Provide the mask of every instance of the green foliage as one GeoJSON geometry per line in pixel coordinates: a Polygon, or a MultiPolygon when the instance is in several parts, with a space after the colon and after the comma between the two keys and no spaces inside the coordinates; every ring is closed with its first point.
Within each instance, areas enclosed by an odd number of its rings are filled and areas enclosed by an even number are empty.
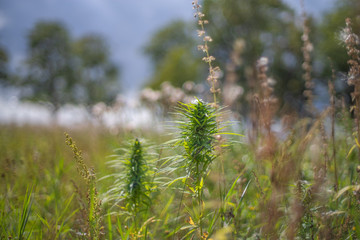
{"type": "Polygon", "coordinates": [[[218,1],[210,0],[205,0],[203,4],[205,17],[209,22],[207,29],[208,34],[212,37],[213,41],[211,44],[212,55],[217,59],[221,69],[226,69],[225,63],[231,58],[233,43],[239,38],[245,40],[245,47],[240,57],[241,64],[236,70],[240,85],[247,91],[257,88],[255,80],[256,76],[252,73],[254,65],[260,56],[267,56],[270,60],[269,68],[271,77],[277,82],[275,88],[275,92],[279,100],[294,107],[295,102],[288,102],[293,99],[301,100],[303,91],[302,70],[298,67],[303,62],[301,50],[301,30],[295,25],[295,15],[292,9],[280,0],[256,0],[252,1],[242,0],[222,0],[218,1]],[[283,99],[286,95],[287,99],[283,99]]]}
{"type": "Polygon", "coordinates": [[[181,87],[187,81],[191,81],[195,82],[199,81],[200,74],[199,69],[200,62],[195,50],[196,42],[193,36],[193,30],[194,30],[190,24],[180,21],[175,21],[156,32],[144,48],[144,52],[152,61],[154,69],[154,73],[149,81],[148,86],[153,88],[158,89],[163,82],[167,81],[176,87],[181,87]]]}
{"type": "Polygon", "coordinates": [[[182,146],[184,149],[184,155],[186,173],[193,187],[192,191],[198,195],[202,190],[202,186],[204,179],[208,172],[210,165],[216,157],[214,153],[214,148],[216,143],[215,139],[215,135],[218,131],[216,119],[217,114],[216,109],[209,104],[197,99],[192,103],[188,104],[180,103],[179,107],[180,109],[180,113],[183,118],[179,123],[180,123],[179,127],[181,131],[181,140],[176,144],[182,146]]]}
{"type": "MultiPolygon", "coordinates": [[[[5,239],[5,238],[12,238],[12,236],[17,236],[16,238],[21,240],[26,239],[31,239],[32,234],[34,229],[32,224],[29,218],[32,216],[31,214],[34,197],[33,196],[33,188],[28,187],[25,195],[23,200],[22,209],[15,209],[15,211],[9,213],[7,208],[8,208],[6,201],[8,199],[0,198],[0,214],[1,218],[0,223],[0,237],[5,239]],[[16,223],[13,225],[11,224],[11,220],[14,220],[16,223]]],[[[15,207],[14,205],[9,207],[15,207]]]]}
{"type": "MultiPolygon", "coordinates": [[[[198,227],[199,231],[199,237],[203,238],[207,238],[208,233],[203,232],[204,203],[203,198],[204,185],[205,179],[209,172],[210,165],[217,156],[215,153],[215,136],[218,132],[218,124],[216,121],[217,111],[213,106],[198,99],[189,104],[179,103],[179,114],[181,118],[179,122],[180,135],[180,140],[177,141],[176,145],[180,145],[183,149],[184,153],[183,152],[184,163],[181,165],[185,167],[186,175],[184,179],[184,183],[192,193],[197,203],[199,209],[188,210],[196,223],[192,223],[187,235],[193,234],[193,233],[198,227]]],[[[191,216],[189,222],[193,221],[191,216]]]]}
{"type": "Polygon", "coordinates": [[[159,89],[163,82],[170,82],[173,86],[181,88],[186,81],[190,81],[194,82],[198,81],[198,77],[199,75],[198,71],[200,62],[193,58],[192,54],[187,47],[178,46],[171,49],[163,56],[163,60],[157,67],[153,76],[149,83],[149,87],[156,89],[159,89]]]}
{"type": "Polygon", "coordinates": [[[27,59],[28,69],[28,75],[24,80],[24,84],[29,85],[32,90],[32,95],[40,100],[52,102],[57,109],[66,99],[66,94],[74,85],[73,70],[71,66],[71,45],[69,33],[63,25],[55,22],[39,22],[31,31],[28,36],[28,55],[27,59]]]}
{"type": "Polygon", "coordinates": [[[164,56],[175,47],[179,47],[180,46],[186,48],[192,48],[195,43],[194,39],[191,37],[194,29],[188,24],[182,21],[175,21],[166,26],[155,33],[151,39],[144,48],[144,53],[149,56],[152,60],[155,67],[163,62],[164,56]]]}
{"type": "MultiPolygon", "coordinates": [[[[209,239],[360,239],[360,195],[359,140],[353,132],[352,120],[347,107],[331,106],[336,114],[330,114],[329,109],[313,119],[294,117],[296,122],[277,135],[270,126],[273,119],[265,119],[257,132],[249,142],[228,144],[223,135],[241,135],[237,133],[223,133],[224,117],[215,104],[208,104],[198,99],[190,104],[179,103],[177,115],[178,138],[174,138],[149,131],[141,133],[148,136],[161,148],[155,156],[140,139],[132,140],[128,145],[118,140],[127,139],[127,132],[121,132],[120,138],[99,128],[89,128],[74,131],[85,155],[67,134],[66,141],[72,150],[73,157],[66,151],[63,139],[59,137],[62,130],[52,126],[51,129],[11,126],[0,126],[0,238],[39,239],[209,239]],[[106,167],[103,160],[115,146],[120,146],[120,150],[109,163],[111,168],[106,167]],[[328,117],[332,120],[334,133],[330,142],[325,123],[328,117]],[[97,183],[93,169],[87,168],[90,161],[104,177],[97,183]],[[106,213],[106,225],[102,228],[102,214],[100,205],[106,213]],[[38,183],[31,190],[28,186],[31,181],[38,183]],[[181,156],[177,155],[174,145],[181,149],[181,156]],[[73,163],[69,159],[75,159],[76,169],[73,163]],[[229,151],[222,151],[226,145],[229,151]],[[164,179],[170,183],[163,185],[164,179]]],[[[276,0],[233,1],[227,0],[217,2],[208,0],[205,5],[215,25],[223,21],[225,27],[229,22],[234,32],[249,33],[252,51],[261,55],[268,43],[254,36],[279,33],[281,27],[286,27],[279,17],[275,15],[276,25],[266,19],[274,14],[289,13],[285,5],[276,0]],[[250,15],[249,10],[259,7],[254,17],[264,21],[263,26],[259,26],[247,19],[250,15]],[[219,16],[215,10],[223,10],[223,16],[219,16]],[[254,28],[253,36],[247,26],[254,28]],[[235,16],[237,11],[241,12],[240,16],[235,16]]],[[[94,52],[83,50],[94,44],[103,50],[101,40],[90,38],[79,42],[75,49],[82,62],[79,66],[91,72],[107,57],[102,50],[94,52]]],[[[158,59],[160,68],[162,55],[161,48],[154,56],[158,59]]],[[[272,105],[264,104],[258,111],[269,111],[272,105]]],[[[222,38],[230,40],[232,36],[227,31],[222,38]]],[[[234,122],[234,128],[237,132],[243,127],[234,122]]],[[[187,49],[175,48],[170,44],[168,49],[177,49],[180,53],[187,49]]],[[[221,44],[221,37],[215,34],[216,43],[221,44]]],[[[267,115],[256,111],[255,115],[261,118],[267,115]]],[[[292,37],[284,29],[285,37],[292,37]]],[[[358,58],[351,63],[356,66],[358,58]]]]}
{"type": "MultiPolygon", "coordinates": [[[[110,53],[105,41],[100,35],[87,35],[74,42],[73,49],[76,61],[78,65],[76,70],[78,79],[77,90],[83,93],[85,96],[79,97],[78,101],[89,104],[93,104],[102,101],[109,103],[114,99],[119,92],[119,84],[117,84],[118,70],[116,66],[110,61],[110,53]]],[[[75,96],[78,97],[79,93],[75,96]]]]}
{"type": "Polygon", "coordinates": [[[24,200],[23,207],[20,220],[18,230],[19,228],[18,235],[18,239],[20,240],[25,239],[29,239],[32,233],[32,231],[29,232],[27,236],[25,236],[25,229],[28,222],[32,205],[32,189],[28,189],[25,196],[24,200]]]}
{"type": "MultiPolygon", "coordinates": [[[[345,25],[345,18],[351,18],[353,21],[353,29],[355,33],[360,32],[360,22],[358,17],[358,13],[360,9],[360,5],[359,1],[353,0],[338,0],[335,5],[334,10],[329,12],[323,17],[323,21],[320,25],[320,30],[322,34],[322,38],[319,44],[320,51],[328,58],[329,58],[334,68],[339,71],[344,72],[348,72],[348,65],[347,63],[348,57],[342,43],[341,34],[341,29],[343,29],[345,25]]],[[[328,76],[331,73],[330,64],[326,64],[324,71],[328,76]]],[[[327,59],[323,59],[324,62],[328,61],[327,59]]]]}
{"type": "Polygon", "coordinates": [[[140,211],[144,211],[150,203],[151,181],[150,170],[146,158],[148,158],[147,154],[143,152],[143,147],[139,140],[137,139],[132,142],[132,146],[127,149],[122,149],[125,154],[113,156],[116,159],[109,162],[110,166],[116,170],[116,173],[103,177],[106,178],[114,178],[114,185],[108,192],[106,196],[107,201],[110,201],[116,203],[123,201],[123,209],[131,215],[136,215],[140,211]]]}
{"type": "Polygon", "coordinates": [[[158,190],[159,181],[157,176],[157,172],[152,154],[148,152],[148,147],[144,147],[140,140],[136,139],[131,141],[131,145],[121,149],[121,154],[113,156],[116,159],[108,162],[115,171],[115,173],[104,176],[101,180],[108,179],[114,180],[111,186],[104,197],[104,202],[113,210],[107,214],[114,216],[121,222],[126,221],[126,223],[118,226],[119,233],[122,238],[131,236],[133,239],[142,234],[150,234],[147,229],[147,224],[151,223],[154,217],[149,217],[151,205],[155,198],[153,194],[158,190]]]}
{"type": "MultiPolygon", "coordinates": [[[[271,77],[277,82],[275,91],[280,100],[287,98],[283,103],[294,106],[297,101],[303,99],[302,94],[303,90],[302,69],[298,67],[302,62],[301,41],[301,30],[295,23],[295,14],[286,4],[279,0],[257,0],[253,1],[241,0],[223,0],[219,1],[203,0],[205,19],[210,21],[205,26],[207,33],[212,39],[210,46],[212,55],[216,58],[216,63],[222,69],[226,70],[226,64],[233,56],[233,45],[239,38],[244,40],[245,48],[238,60],[240,64],[236,69],[240,85],[247,91],[253,91],[256,86],[254,71],[254,65],[259,56],[267,56],[270,60],[271,77]]],[[[154,35],[147,48],[146,52],[154,62],[154,74],[149,83],[150,87],[158,88],[161,82],[166,80],[177,86],[188,80],[195,81],[205,81],[207,77],[205,69],[193,70],[189,65],[193,62],[199,62],[199,55],[193,53],[196,43],[201,43],[193,32],[184,31],[182,26],[177,23],[166,26],[154,35]],[[193,56],[187,58],[187,64],[179,64],[179,59],[168,57],[172,51],[180,51],[183,46],[193,56]],[[178,72],[185,72],[183,77],[175,74],[178,72]],[[165,70],[173,66],[171,71],[165,70]],[[179,35],[182,40],[179,44],[179,35]]],[[[227,76],[225,71],[224,76],[219,80],[223,81],[227,76]]],[[[244,113],[248,110],[245,106],[244,113]]],[[[298,109],[302,106],[297,105],[298,109]]]]}
{"type": "Polygon", "coordinates": [[[9,58],[7,53],[5,49],[1,46],[0,47],[0,83],[7,83],[8,73],[8,66],[9,58]]]}
{"type": "MultiPolygon", "coordinates": [[[[109,163],[114,169],[105,167],[105,161],[100,160],[111,153],[111,149],[119,144],[117,137],[105,133],[90,135],[88,130],[74,133],[79,140],[77,145],[87,150],[80,156],[88,156],[76,164],[83,176],[88,176],[89,169],[83,165],[90,161],[102,176],[108,176],[96,184],[100,192],[98,199],[104,199],[103,208],[108,213],[104,239],[110,239],[111,233],[113,239],[145,239],[165,239],[168,235],[188,238],[200,236],[200,225],[203,229],[203,235],[215,239],[222,237],[232,238],[261,238],[264,221],[263,202],[269,201],[269,197],[274,188],[271,183],[273,178],[281,174],[274,168],[271,176],[263,169],[269,169],[268,163],[259,161],[253,148],[247,144],[235,144],[229,147],[228,153],[220,152],[219,156],[224,162],[224,176],[218,164],[217,159],[208,164],[206,156],[215,157],[215,152],[210,150],[217,145],[217,140],[212,137],[217,130],[214,120],[215,109],[200,101],[186,106],[181,104],[182,118],[180,137],[177,141],[183,150],[183,165],[178,165],[171,171],[163,171],[151,164],[151,158],[148,154],[143,142],[132,140],[129,147],[120,142],[120,146],[126,149],[125,154],[114,156],[115,160],[109,163]],[[178,174],[187,169],[188,178],[186,192],[182,186],[161,191],[160,197],[155,198],[154,192],[158,181],[155,172],[171,180],[183,176],[178,174]],[[140,196],[140,206],[136,217],[131,213],[133,204],[126,204],[136,198],[136,193],[149,196],[140,196]],[[135,184],[131,185],[130,180],[134,183],[143,183],[142,193],[134,191],[135,184]],[[225,177],[227,181],[220,193],[218,186],[222,181],[219,176],[225,177]],[[144,167],[142,171],[132,171],[129,166],[139,166],[138,162],[144,167]],[[200,207],[195,192],[203,191],[200,207]],[[200,162],[199,174],[194,167],[196,162],[200,162]],[[202,177],[203,181],[196,185],[194,179],[202,177]],[[218,201],[218,196],[224,196],[224,205],[218,201]],[[179,209],[179,204],[182,194],[186,194],[179,209]],[[145,174],[141,182],[136,176],[145,174]],[[184,137],[191,131],[189,138],[184,137]],[[204,131],[204,125],[209,131],[204,131]],[[252,171],[258,173],[253,176],[252,171]]],[[[23,207],[23,198],[17,200],[13,195],[21,193],[26,196],[26,185],[35,176],[37,180],[37,187],[33,189],[32,206],[25,229],[25,237],[32,230],[32,239],[56,239],[60,238],[87,239],[82,233],[83,223],[88,227],[89,212],[83,213],[82,208],[89,208],[87,196],[88,184],[76,171],[72,158],[61,140],[61,130],[51,129],[31,129],[27,127],[6,129],[2,127],[0,139],[6,145],[0,145],[1,159],[1,175],[5,174],[0,183],[1,189],[0,213],[3,217],[0,222],[6,236],[17,236],[17,228],[23,207]],[[77,191],[72,183],[71,178],[79,186],[77,191]],[[14,159],[9,162],[5,159],[14,159]]],[[[332,181],[324,183],[322,191],[317,193],[313,190],[314,180],[312,176],[314,172],[309,155],[314,153],[307,147],[303,154],[293,155],[302,160],[302,177],[308,182],[302,187],[300,200],[305,209],[296,231],[298,237],[305,239],[309,236],[322,236],[323,232],[329,231],[333,239],[345,239],[351,236],[355,239],[359,218],[359,210],[356,181],[358,181],[356,149],[346,158],[353,143],[342,131],[343,137],[339,134],[336,142],[339,171],[339,186],[342,190],[338,193],[334,191],[332,181]],[[316,198],[327,192],[325,200],[316,198]]],[[[284,234],[292,216],[291,202],[297,198],[293,191],[286,191],[279,207],[287,214],[277,222],[279,235],[284,234]]],[[[169,165],[175,153],[171,147],[164,152],[166,157],[158,165],[169,165]]],[[[286,151],[291,152],[302,146],[301,140],[309,137],[299,137],[286,151]]],[[[162,137],[153,133],[150,138],[158,144],[165,141],[162,137]]],[[[333,169],[330,165],[327,171],[328,179],[332,180],[333,169]]],[[[318,144],[313,141],[312,148],[318,144]]]]}
{"type": "Polygon", "coordinates": [[[148,198],[149,191],[148,187],[144,184],[149,176],[146,176],[147,170],[147,166],[144,158],[143,153],[142,147],[140,141],[136,139],[133,146],[131,150],[131,155],[125,164],[127,168],[127,174],[125,179],[126,189],[125,187],[126,193],[126,199],[129,201],[130,207],[136,214],[139,209],[142,203],[148,204],[149,196],[148,198]]]}
{"type": "MultiPolygon", "coordinates": [[[[56,127],[7,126],[1,125],[0,140],[0,238],[17,237],[19,224],[27,189],[29,185],[37,185],[32,189],[31,200],[32,204],[25,230],[24,238],[32,231],[31,239],[85,239],[85,231],[88,227],[88,216],[85,210],[88,206],[87,196],[87,184],[77,172],[71,152],[65,144],[63,134],[64,130],[56,127]]],[[[102,133],[89,129],[85,131],[72,131],[72,136],[78,140],[78,146],[84,150],[84,162],[95,166],[97,170],[102,171],[106,169],[105,161],[97,161],[105,156],[110,155],[113,149],[119,142],[116,136],[102,133]]],[[[98,185],[97,189],[104,193],[107,186],[98,185]]]]}

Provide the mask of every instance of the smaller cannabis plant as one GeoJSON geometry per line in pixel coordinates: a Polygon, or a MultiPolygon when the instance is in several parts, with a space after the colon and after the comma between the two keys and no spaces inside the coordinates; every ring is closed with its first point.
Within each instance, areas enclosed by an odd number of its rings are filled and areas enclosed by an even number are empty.
{"type": "Polygon", "coordinates": [[[150,190],[146,184],[147,180],[146,181],[148,168],[145,159],[143,155],[143,150],[140,141],[136,139],[132,148],[130,158],[126,159],[124,163],[127,169],[126,173],[125,184],[125,196],[129,209],[136,213],[140,210],[142,203],[147,203],[149,199],[148,195],[150,190]]]}
{"type": "Polygon", "coordinates": [[[155,178],[156,173],[153,169],[152,159],[150,159],[151,154],[146,153],[139,139],[135,139],[128,148],[122,149],[123,154],[114,156],[115,160],[109,162],[110,166],[115,169],[116,173],[104,177],[103,179],[111,177],[115,179],[111,188],[107,193],[105,198],[107,203],[111,203],[112,207],[120,206],[120,211],[115,213],[124,217],[128,224],[127,229],[133,229],[131,234],[135,239],[141,229],[141,224],[145,222],[151,205],[151,193],[156,189],[155,178]]]}

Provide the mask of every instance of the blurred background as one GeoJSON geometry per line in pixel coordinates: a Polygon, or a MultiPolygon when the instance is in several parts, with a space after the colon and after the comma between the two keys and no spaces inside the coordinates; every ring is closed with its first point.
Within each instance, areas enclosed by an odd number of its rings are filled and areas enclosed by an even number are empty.
{"type": "MultiPolygon", "coordinates": [[[[108,126],[125,125],[131,128],[145,125],[157,120],[158,116],[163,116],[179,101],[188,101],[195,95],[206,99],[209,87],[206,82],[207,67],[201,60],[203,54],[196,49],[201,42],[196,33],[197,24],[190,0],[117,1],[91,0],[15,0],[0,2],[0,123],[22,123],[49,124],[55,120],[58,124],[73,125],[96,121],[108,126]]],[[[213,39],[210,49],[222,71],[220,80],[223,91],[221,102],[244,117],[248,110],[247,98],[252,94],[255,61],[263,55],[269,59],[269,75],[274,81],[275,92],[279,100],[282,111],[303,113],[304,93],[302,39],[304,18],[302,12],[306,12],[312,46],[312,59],[315,100],[316,108],[323,108],[328,103],[327,82],[331,77],[332,67],[336,72],[336,92],[347,100],[349,89],[345,82],[347,67],[346,51],[339,38],[347,16],[353,18],[354,32],[358,33],[360,22],[360,3],[356,0],[305,0],[303,9],[299,0],[205,0],[202,5],[206,17],[209,21],[207,32],[213,39]]]]}

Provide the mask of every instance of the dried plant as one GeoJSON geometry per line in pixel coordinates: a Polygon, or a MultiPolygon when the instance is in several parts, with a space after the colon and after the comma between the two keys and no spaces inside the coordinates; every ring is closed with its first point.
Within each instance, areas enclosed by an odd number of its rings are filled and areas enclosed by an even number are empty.
{"type": "Polygon", "coordinates": [[[273,95],[275,81],[267,76],[268,66],[268,59],[265,57],[261,57],[257,62],[257,75],[260,86],[260,91],[258,95],[254,95],[257,102],[258,114],[259,121],[263,130],[262,146],[259,151],[259,155],[264,158],[272,159],[276,151],[276,138],[272,130],[272,125],[277,108],[278,99],[273,95]]]}
{"type": "MultiPolygon", "coordinates": [[[[352,25],[351,19],[347,17],[346,21],[346,26],[341,33],[341,38],[344,43],[346,47],[347,53],[350,58],[348,61],[350,68],[348,74],[347,82],[350,86],[354,86],[354,90],[352,94],[352,101],[354,102],[354,106],[352,108],[355,114],[356,137],[359,142],[360,140],[360,50],[356,47],[360,44],[359,37],[354,33],[353,33],[351,25],[352,25]]],[[[360,160],[360,154],[358,154],[359,162],[360,160]]],[[[359,148],[360,151],[360,145],[359,148]]]]}
{"type": "Polygon", "coordinates": [[[307,103],[308,111],[312,112],[314,110],[313,101],[314,95],[313,97],[313,92],[314,84],[312,78],[312,77],[311,54],[313,50],[313,46],[310,40],[310,38],[309,33],[310,35],[309,19],[305,11],[304,0],[300,0],[301,4],[303,21],[303,34],[301,38],[303,42],[303,45],[302,50],[304,62],[303,61],[302,67],[304,71],[303,78],[305,81],[305,88],[304,95],[306,98],[307,103]]]}
{"type": "Polygon", "coordinates": [[[208,47],[209,42],[212,42],[212,38],[206,34],[205,28],[205,24],[208,24],[208,20],[205,19],[205,15],[201,11],[201,6],[198,2],[198,0],[192,2],[193,6],[193,7],[196,11],[197,12],[193,15],[198,18],[198,26],[199,24],[200,28],[198,31],[198,36],[203,38],[203,42],[205,42],[201,45],[198,45],[198,49],[204,52],[205,53],[205,57],[203,57],[203,61],[207,63],[209,67],[209,74],[207,80],[210,84],[211,86],[210,91],[213,95],[213,103],[214,107],[218,107],[217,98],[217,93],[220,93],[220,88],[218,87],[219,83],[218,80],[221,74],[221,70],[218,66],[214,66],[213,61],[214,63],[215,57],[211,55],[210,56],[209,49],[209,45],[208,47]]]}
{"type": "Polygon", "coordinates": [[[232,49],[230,61],[226,65],[226,69],[225,80],[223,88],[223,102],[225,106],[227,106],[233,110],[235,115],[240,109],[238,108],[239,103],[239,98],[243,95],[244,91],[242,87],[238,85],[238,77],[236,71],[242,63],[241,55],[245,49],[245,40],[241,39],[236,39],[233,44],[233,49],[232,49]]]}
{"type": "Polygon", "coordinates": [[[335,71],[333,68],[332,73],[332,80],[328,82],[328,86],[330,98],[331,110],[331,134],[332,152],[332,156],[331,156],[334,167],[334,188],[336,192],[339,188],[338,173],[336,157],[336,150],[335,131],[336,111],[336,103],[335,88],[334,84],[335,78],[335,71]]]}
{"type": "Polygon", "coordinates": [[[98,193],[96,187],[96,179],[95,174],[93,169],[89,169],[84,162],[82,155],[82,153],[78,148],[75,143],[69,135],[65,132],[66,141],[67,145],[72,149],[74,158],[77,165],[78,172],[82,178],[86,181],[87,187],[87,208],[86,210],[88,218],[88,225],[86,234],[92,239],[101,239],[101,233],[102,227],[101,223],[102,219],[101,214],[101,201],[98,197],[98,193]]]}

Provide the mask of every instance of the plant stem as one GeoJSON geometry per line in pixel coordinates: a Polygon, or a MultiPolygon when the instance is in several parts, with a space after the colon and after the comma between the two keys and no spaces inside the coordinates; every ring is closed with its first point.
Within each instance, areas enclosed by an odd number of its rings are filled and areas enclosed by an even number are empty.
{"type": "Polygon", "coordinates": [[[199,189],[198,196],[198,202],[200,210],[199,224],[200,232],[200,236],[202,239],[203,234],[202,223],[203,212],[202,203],[202,187],[200,190],[200,182],[198,188],[199,189]]]}
{"type": "MultiPolygon", "coordinates": [[[[338,191],[338,175],[336,159],[336,155],[335,138],[335,109],[335,91],[334,84],[331,80],[330,82],[329,80],[330,103],[331,101],[331,128],[332,148],[332,156],[334,167],[334,183],[335,191],[338,191]]],[[[334,82],[335,78],[335,72],[336,71],[332,70],[332,79],[334,82]]]]}

